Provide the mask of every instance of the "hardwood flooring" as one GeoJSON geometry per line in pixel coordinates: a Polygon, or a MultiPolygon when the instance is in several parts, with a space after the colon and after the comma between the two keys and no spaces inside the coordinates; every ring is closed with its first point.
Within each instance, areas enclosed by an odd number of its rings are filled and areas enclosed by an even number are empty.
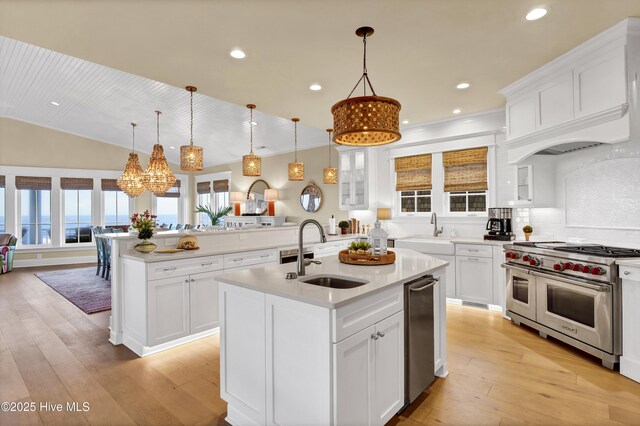
{"type": "MultiPolygon", "coordinates": [[[[82,412],[35,411],[18,413],[0,412],[0,425],[43,424],[79,425],[178,424],[223,425],[227,404],[219,398],[219,338],[214,336],[145,358],[139,358],[123,346],[113,346],[108,341],[109,312],[86,315],[34,276],[35,272],[62,268],[44,268],[18,269],[0,276],[0,401],[49,403],[88,402],[90,410],[82,412]]],[[[534,331],[516,326],[495,313],[475,308],[448,305],[448,364],[450,375],[445,379],[439,379],[411,406],[391,421],[390,425],[572,425],[640,424],[640,384],[601,367],[598,361],[556,341],[540,339],[534,331]]]]}

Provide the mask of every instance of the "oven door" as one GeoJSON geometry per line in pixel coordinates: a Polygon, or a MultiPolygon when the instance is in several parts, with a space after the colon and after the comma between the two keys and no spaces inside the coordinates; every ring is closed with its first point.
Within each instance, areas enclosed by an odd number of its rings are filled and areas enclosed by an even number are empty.
{"type": "Polygon", "coordinates": [[[536,320],[536,302],[535,277],[529,274],[528,270],[511,265],[505,264],[504,266],[506,270],[507,274],[506,280],[507,284],[506,305],[507,310],[534,321],[536,320]]]}
{"type": "Polygon", "coordinates": [[[578,279],[564,279],[536,273],[537,299],[537,321],[542,324],[552,329],[609,353],[613,353],[612,307],[613,303],[612,286],[578,279]]]}

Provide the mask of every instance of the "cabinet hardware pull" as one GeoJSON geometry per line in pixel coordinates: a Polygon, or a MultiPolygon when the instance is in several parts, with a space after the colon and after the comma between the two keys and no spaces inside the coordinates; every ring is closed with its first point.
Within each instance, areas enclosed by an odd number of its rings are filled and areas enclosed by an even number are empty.
{"type": "Polygon", "coordinates": [[[472,261],[477,261],[480,259],[476,258],[472,258],[471,257],[467,258],[467,260],[472,261]]]}
{"type": "Polygon", "coordinates": [[[385,337],[385,334],[379,331],[378,330],[377,335],[380,337],[385,337]]]}
{"type": "Polygon", "coordinates": [[[243,261],[245,259],[241,258],[237,258],[237,259],[232,260],[235,262],[243,261]]]}
{"type": "Polygon", "coordinates": [[[207,263],[202,263],[201,266],[203,267],[207,266],[211,266],[213,263],[214,262],[211,262],[207,263]]]}
{"type": "Polygon", "coordinates": [[[261,258],[266,258],[271,256],[267,254],[268,255],[261,255],[261,258]]]}
{"type": "Polygon", "coordinates": [[[191,277],[190,282],[195,282],[196,280],[192,278],[191,277]]]}
{"type": "Polygon", "coordinates": [[[170,267],[168,268],[163,268],[163,271],[168,272],[177,270],[176,269],[176,267],[170,267]]]}
{"type": "Polygon", "coordinates": [[[376,334],[371,334],[371,339],[376,340],[380,339],[379,338],[376,334]]]}
{"type": "Polygon", "coordinates": [[[629,275],[632,273],[629,271],[624,271],[624,275],[629,275]]]}
{"type": "Polygon", "coordinates": [[[477,249],[466,249],[470,252],[479,252],[479,250],[477,249]]]}

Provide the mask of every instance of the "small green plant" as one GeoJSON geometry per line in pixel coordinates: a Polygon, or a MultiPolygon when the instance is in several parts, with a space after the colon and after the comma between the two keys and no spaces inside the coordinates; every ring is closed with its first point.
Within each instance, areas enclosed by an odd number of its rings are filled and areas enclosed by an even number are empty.
{"type": "Polygon", "coordinates": [[[222,207],[215,212],[211,207],[212,206],[197,205],[194,212],[197,213],[203,213],[207,215],[210,219],[212,226],[217,226],[222,224],[221,219],[232,211],[232,207],[222,207]]]}
{"type": "Polygon", "coordinates": [[[338,226],[340,226],[338,227],[345,229],[350,227],[349,222],[345,221],[340,221],[338,226]]]}
{"type": "Polygon", "coordinates": [[[531,226],[527,225],[522,228],[523,232],[527,233],[531,233],[533,232],[533,228],[531,226]]]}
{"type": "Polygon", "coordinates": [[[350,246],[349,245],[349,250],[355,251],[360,250],[368,250],[372,247],[371,246],[369,243],[365,242],[352,242],[350,246]]]}

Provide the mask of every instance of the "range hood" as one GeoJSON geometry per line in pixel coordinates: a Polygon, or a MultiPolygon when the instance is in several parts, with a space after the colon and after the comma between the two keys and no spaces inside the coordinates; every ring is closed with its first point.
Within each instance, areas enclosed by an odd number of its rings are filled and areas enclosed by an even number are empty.
{"type": "Polygon", "coordinates": [[[633,140],[640,140],[640,111],[638,103],[638,87],[640,80],[640,18],[628,18],[505,88],[499,92],[507,98],[506,109],[506,129],[507,159],[510,164],[518,164],[534,154],[558,155],[606,144],[611,144],[633,140]]]}

